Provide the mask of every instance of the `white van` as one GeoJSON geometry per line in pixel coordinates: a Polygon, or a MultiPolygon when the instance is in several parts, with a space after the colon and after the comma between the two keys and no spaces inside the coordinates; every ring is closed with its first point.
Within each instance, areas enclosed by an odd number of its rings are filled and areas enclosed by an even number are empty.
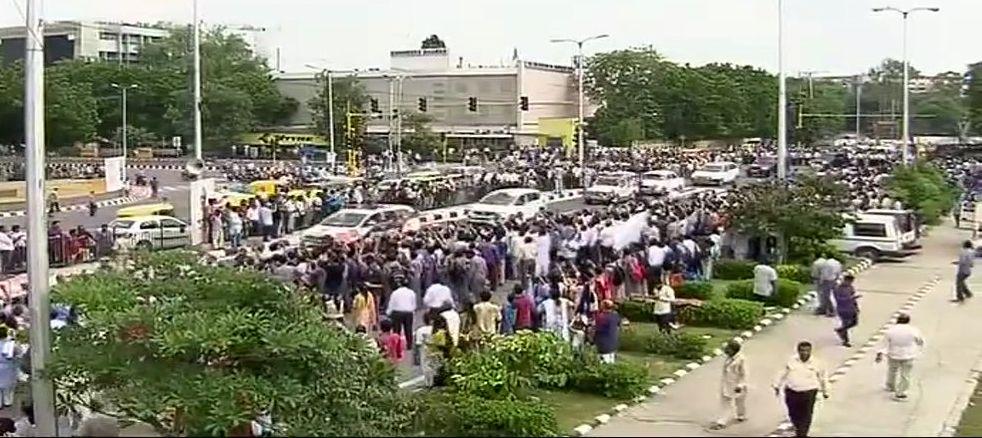
{"type": "Polygon", "coordinates": [[[902,235],[902,241],[906,249],[917,249],[921,247],[919,240],[921,232],[921,225],[916,213],[912,210],[878,209],[869,209],[864,212],[865,214],[887,216],[891,216],[896,218],[902,235]]]}
{"type": "Polygon", "coordinates": [[[915,253],[917,251],[905,247],[903,233],[897,218],[892,215],[881,215],[861,213],[849,218],[850,222],[843,227],[843,233],[841,238],[832,240],[829,242],[841,251],[874,261],[887,257],[903,258],[915,253]]]}

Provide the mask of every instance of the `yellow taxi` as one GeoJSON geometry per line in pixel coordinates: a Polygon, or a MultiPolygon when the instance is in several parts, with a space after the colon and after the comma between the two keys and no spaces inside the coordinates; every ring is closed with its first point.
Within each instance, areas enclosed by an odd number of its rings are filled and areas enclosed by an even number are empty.
{"type": "Polygon", "coordinates": [[[139,205],[117,209],[117,218],[128,218],[142,216],[173,216],[174,212],[174,206],[169,203],[162,202],[160,203],[156,203],[139,205]]]}

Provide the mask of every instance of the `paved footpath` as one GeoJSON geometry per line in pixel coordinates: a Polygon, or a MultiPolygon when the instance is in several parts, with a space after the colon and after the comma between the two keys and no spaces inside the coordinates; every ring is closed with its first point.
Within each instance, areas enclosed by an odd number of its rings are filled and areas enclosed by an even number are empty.
{"type": "MultiPolygon", "coordinates": [[[[706,429],[720,411],[719,393],[721,357],[689,374],[647,401],[633,407],[593,431],[590,436],[769,436],[788,420],[784,406],[770,387],[800,340],[813,342],[816,357],[823,362],[832,378],[831,398],[818,403],[812,436],[938,436],[954,408],[966,381],[982,354],[982,320],[973,309],[982,303],[970,302],[961,307],[948,302],[952,295],[955,268],[952,263],[963,240],[969,237],[967,232],[940,225],[924,239],[921,253],[902,262],[886,262],[875,265],[857,278],[858,293],[862,294],[860,324],[852,331],[853,347],[847,348],[840,345],[833,329],[838,323],[836,319],[812,315],[810,305],[791,314],[783,321],[759,333],[744,344],[749,374],[748,421],[717,432],[706,429]],[[903,403],[891,401],[883,389],[885,364],[872,364],[880,331],[902,307],[912,313],[912,323],[923,330],[928,344],[923,357],[916,364],[909,401],[903,403]]],[[[974,283],[982,292],[982,278],[974,283]]]]}

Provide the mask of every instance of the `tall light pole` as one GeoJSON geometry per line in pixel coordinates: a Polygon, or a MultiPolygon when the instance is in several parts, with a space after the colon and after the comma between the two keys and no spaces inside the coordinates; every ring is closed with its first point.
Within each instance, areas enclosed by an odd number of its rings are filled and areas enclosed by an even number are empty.
{"type": "Polygon", "coordinates": [[[809,100],[814,98],[814,94],[813,79],[815,74],[827,73],[827,71],[822,71],[815,70],[811,71],[799,71],[799,76],[808,77],[809,100]]]}
{"type": "MultiPolygon", "coordinates": [[[[327,98],[328,132],[330,152],[331,156],[334,157],[331,164],[332,165],[331,174],[335,173],[336,169],[336,159],[335,138],[333,98],[333,76],[331,71],[326,68],[322,68],[322,75],[325,79],[327,83],[327,98]]],[[[311,64],[305,64],[307,67],[317,69],[318,67],[311,64]]]]}
{"type": "Polygon", "coordinates": [[[778,79],[779,83],[778,98],[778,117],[777,138],[778,142],[777,153],[777,157],[778,165],[777,172],[779,180],[785,180],[787,177],[787,112],[786,89],[786,80],[783,63],[783,0],[778,0],[778,79]]]}
{"type": "Polygon", "coordinates": [[[861,74],[857,75],[855,85],[856,103],[855,107],[856,112],[855,129],[856,140],[858,141],[861,135],[861,106],[862,88],[864,80],[864,76],[861,74]]]}
{"type": "Polygon", "coordinates": [[[578,148],[578,155],[580,167],[582,188],[586,190],[586,173],[585,152],[584,133],[583,129],[584,123],[584,71],[583,48],[584,43],[594,40],[610,37],[608,34],[601,34],[578,40],[572,39],[554,39],[550,41],[553,43],[571,43],[576,44],[578,52],[576,66],[577,70],[578,92],[578,119],[577,126],[578,148]]]}
{"type": "Polygon", "coordinates": [[[200,41],[200,26],[198,0],[192,0],[193,4],[193,23],[192,27],[193,35],[193,98],[194,114],[193,118],[194,132],[194,147],[195,157],[198,161],[202,159],[202,130],[201,107],[202,98],[201,95],[201,64],[200,41]]]}
{"type": "Polygon", "coordinates": [[[907,51],[907,24],[909,15],[916,12],[921,11],[938,12],[941,8],[933,7],[920,7],[904,10],[890,6],[886,7],[873,8],[873,12],[895,12],[901,15],[903,24],[902,43],[903,69],[903,117],[902,134],[903,138],[902,143],[903,147],[902,156],[902,161],[905,166],[909,164],[910,135],[909,128],[910,121],[909,114],[909,63],[907,51]]]}
{"type": "Polygon", "coordinates": [[[29,289],[30,333],[31,385],[36,433],[42,436],[55,436],[55,431],[54,394],[52,383],[46,370],[50,352],[50,317],[48,248],[45,206],[45,172],[44,69],[43,24],[39,15],[41,10],[41,0],[27,0],[26,5],[25,84],[24,115],[27,215],[27,268],[29,289]]]}
{"type": "Polygon", "coordinates": [[[122,142],[122,151],[123,161],[121,173],[123,180],[127,181],[127,173],[126,169],[127,163],[127,147],[128,143],[127,130],[127,90],[138,88],[138,84],[134,84],[127,86],[121,86],[115,83],[109,84],[114,88],[121,90],[122,97],[121,95],[122,126],[121,130],[122,142]]]}

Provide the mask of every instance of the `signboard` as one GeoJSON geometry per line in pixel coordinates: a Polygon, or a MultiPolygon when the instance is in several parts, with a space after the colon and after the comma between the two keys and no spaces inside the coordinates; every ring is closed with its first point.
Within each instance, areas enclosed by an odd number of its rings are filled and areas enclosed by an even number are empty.
{"type": "Polygon", "coordinates": [[[249,145],[256,145],[271,146],[275,145],[283,147],[310,146],[315,146],[324,147],[329,145],[327,139],[320,135],[313,134],[281,133],[274,133],[250,133],[239,136],[240,142],[249,145]]]}
{"type": "Polygon", "coordinates": [[[206,229],[204,213],[208,198],[215,192],[215,180],[211,178],[201,179],[191,182],[188,193],[189,199],[189,213],[188,222],[190,226],[190,243],[192,246],[200,244],[208,240],[204,234],[206,229]]]}
{"type": "Polygon", "coordinates": [[[124,175],[124,169],[125,157],[113,157],[109,158],[104,158],[104,164],[105,170],[104,174],[105,182],[105,187],[107,192],[114,192],[123,190],[125,186],[124,175]]]}

